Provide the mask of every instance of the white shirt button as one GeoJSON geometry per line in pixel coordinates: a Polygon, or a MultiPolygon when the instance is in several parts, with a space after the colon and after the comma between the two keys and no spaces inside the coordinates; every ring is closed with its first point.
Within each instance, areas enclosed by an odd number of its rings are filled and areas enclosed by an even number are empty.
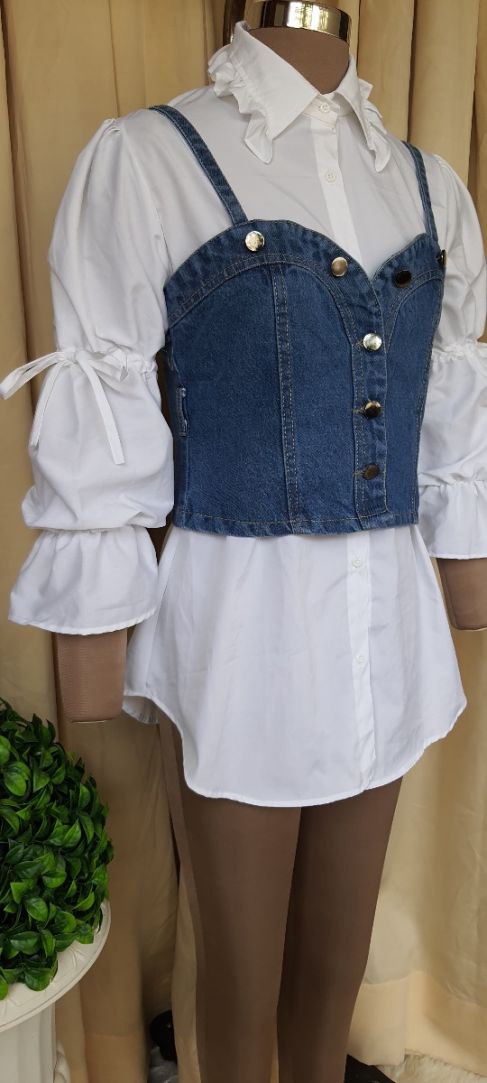
{"type": "Polygon", "coordinates": [[[356,662],[360,664],[363,664],[365,661],[366,660],[364,655],[362,654],[357,654],[356,657],[356,662]]]}
{"type": "Polygon", "coordinates": [[[337,179],[337,175],[336,171],[332,170],[328,170],[327,172],[326,170],[325,176],[326,180],[331,183],[335,182],[337,179]]]}
{"type": "Polygon", "coordinates": [[[329,112],[330,110],[330,106],[328,102],[323,102],[319,104],[319,110],[323,112],[329,112]]]}
{"type": "Polygon", "coordinates": [[[362,559],[358,558],[354,558],[352,561],[352,565],[356,568],[362,567],[363,563],[362,559]]]}

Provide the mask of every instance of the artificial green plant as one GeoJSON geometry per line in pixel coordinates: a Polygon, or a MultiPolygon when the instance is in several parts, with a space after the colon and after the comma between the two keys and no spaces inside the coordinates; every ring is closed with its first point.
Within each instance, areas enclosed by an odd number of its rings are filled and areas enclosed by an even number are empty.
{"type": "Polygon", "coordinates": [[[58,966],[58,954],[74,942],[91,943],[102,920],[101,904],[108,894],[107,865],[113,857],[113,847],[105,829],[107,807],[101,803],[94,778],[86,776],[83,762],[67,752],[56,739],[54,726],[34,716],[30,722],[20,717],[4,700],[0,699],[0,999],[7,997],[9,985],[20,981],[36,992],[45,989],[55,976],[58,966]]]}

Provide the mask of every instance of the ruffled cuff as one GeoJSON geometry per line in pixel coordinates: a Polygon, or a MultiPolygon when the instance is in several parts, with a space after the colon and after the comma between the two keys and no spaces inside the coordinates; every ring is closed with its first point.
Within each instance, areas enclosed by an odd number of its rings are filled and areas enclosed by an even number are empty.
{"type": "Polygon", "coordinates": [[[145,527],[127,526],[107,531],[46,531],[41,534],[21,570],[11,595],[9,619],[18,624],[34,626],[55,632],[86,635],[110,632],[142,622],[154,613],[156,607],[158,566],[154,548],[145,527]]]}
{"type": "Polygon", "coordinates": [[[430,374],[420,441],[418,468],[419,506],[418,524],[429,554],[436,557],[467,559],[487,557],[487,344],[468,339],[446,346],[433,348],[430,374]]]}
{"type": "Polygon", "coordinates": [[[419,516],[418,525],[429,554],[435,557],[466,559],[487,557],[487,480],[469,480],[448,484],[419,486],[419,516]]]}

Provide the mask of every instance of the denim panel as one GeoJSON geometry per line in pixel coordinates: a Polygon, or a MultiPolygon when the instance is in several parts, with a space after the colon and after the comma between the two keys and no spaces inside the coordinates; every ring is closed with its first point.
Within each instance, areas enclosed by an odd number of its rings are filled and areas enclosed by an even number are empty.
{"type": "Polygon", "coordinates": [[[417,481],[420,430],[424,414],[430,366],[433,337],[440,317],[443,294],[443,279],[436,277],[428,280],[411,293],[399,310],[395,324],[393,341],[388,356],[388,364],[390,368],[387,408],[388,457],[387,484],[392,510],[409,507],[413,515],[417,513],[419,495],[417,481]]]}
{"type": "Polygon", "coordinates": [[[281,398],[272,285],[268,269],[257,266],[242,277],[237,290],[233,279],[211,293],[172,330],[170,338],[172,372],[168,372],[168,396],[176,442],[184,440],[188,455],[189,489],[182,498],[188,514],[196,513],[202,516],[218,515],[257,523],[261,520],[287,521],[288,510],[281,421],[281,398]],[[186,387],[185,406],[188,429],[185,436],[178,435],[177,386],[186,387]]]}
{"type": "Polygon", "coordinates": [[[291,221],[248,220],[202,138],[176,110],[165,111],[178,127],[227,208],[233,224],[196,250],[166,283],[165,296],[169,324],[166,343],[166,379],[175,448],[175,525],[197,530],[244,536],[302,533],[330,534],[418,523],[417,462],[433,341],[441,313],[445,268],[440,251],[421,151],[411,147],[425,216],[425,232],[387,259],[372,277],[343,248],[325,236],[291,221]],[[244,242],[251,229],[263,233],[266,244],[255,253],[244,242]],[[366,418],[362,408],[367,399],[377,399],[383,406],[377,418],[366,418]],[[347,274],[334,278],[330,265],[337,255],[348,258],[347,274]],[[373,331],[383,340],[378,351],[366,350],[362,338],[373,331]],[[364,478],[363,469],[372,463],[380,467],[376,478],[364,478]],[[400,269],[410,271],[410,281],[399,285],[395,276],[400,269]]]}

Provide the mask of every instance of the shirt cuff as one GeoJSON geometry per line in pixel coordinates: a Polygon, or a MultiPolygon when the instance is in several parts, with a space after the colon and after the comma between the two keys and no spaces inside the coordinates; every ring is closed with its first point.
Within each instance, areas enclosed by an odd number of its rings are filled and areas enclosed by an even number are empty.
{"type": "Polygon", "coordinates": [[[156,610],[158,565],[155,551],[145,527],[126,526],[117,529],[104,531],[46,531],[41,534],[21,570],[11,594],[9,619],[15,623],[33,626],[59,633],[84,635],[106,633],[137,624],[151,616],[156,610]]]}
{"type": "Polygon", "coordinates": [[[430,556],[447,558],[468,559],[487,557],[487,480],[469,480],[433,485],[419,486],[420,497],[418,526],[430,556]]]}

